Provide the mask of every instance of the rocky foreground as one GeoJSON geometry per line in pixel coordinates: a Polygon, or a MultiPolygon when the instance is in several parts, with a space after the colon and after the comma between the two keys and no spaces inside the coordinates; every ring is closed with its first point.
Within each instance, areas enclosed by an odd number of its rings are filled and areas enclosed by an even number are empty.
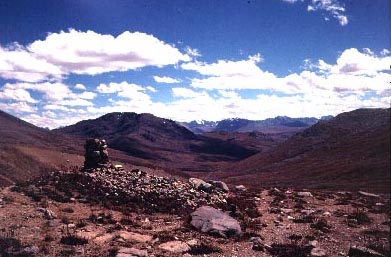
{"type": "Polygon", "coordinates": [[[87,170],[56,171],[35,182],[3,189],[0,193],[0,256],[114,256],[118,257],[147,256],[273,256],[281,257],[299,256],[389,256],[390,204],[388,196],[361,192],[347,192],[301,191],[278,188],[248,190],[240,185],[229,190],[223,182],[192,179],[188,182],[162,177],[151,176],[140,170],[125,171],[120,167],[104,167],[87,170]]]}

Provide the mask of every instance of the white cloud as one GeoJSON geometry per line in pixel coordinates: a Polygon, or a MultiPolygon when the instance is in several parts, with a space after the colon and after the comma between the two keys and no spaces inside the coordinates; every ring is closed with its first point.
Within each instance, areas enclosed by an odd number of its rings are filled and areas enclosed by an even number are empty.
{"type": "Polygon", "coordinates": [[[198,62],[185,63],[181,65],[182,69],[196,71],[206,77],[192,79],[191,86],[195,88],[202,88],[212,90],[212,89],[227,90],[250,89],[274,89],[275,82],[277,78],[274,74],[260,69],[257,64],[262,60],[261,56],[258,54],[254,56],[251,56],[246,60],[235,61],[219,60],[215,63],[210,64],[198,62]]]}
{"type": "Polygon", "coordinates": [[[50,79],[61,79],[63,73],[60,68],[54,65],[43,59],[37,57],[32,53],[26,50],[23,46],[17,45],[12,45],[8,47],[2,47],[0,44],[0,77],[7,79],[15,79],[21,81],[32,82],[36,82],[45,80],[50,79]]]}
{"type": "Polygon", "coordinates": [[[311,0],[311,1],[307,8],[308,11],[316,11],[318,10],[325,11],[332,17],[336,19],[337,19],[341,26],[344,26],[348,24],[348,19],[346,15],[344,14],[345,12],[345,7],[339,2],[341,1],[333,0],[311,0]]]}
{"type": "MultiPolygon", "coordinates": [[[[173,65],[182,61],[186,62],[191,60],[191,56],[181,52],[172,45],[166,43],[151,35],[139,32],[133,32],[126,31],[115,37],[111,35],[100,34],[93,31],[88,31],[84,32],[71,29],[69,31],[49,34],[44,40],[37,40],[26,46],[16,44],[6,47],[0,46],[0,77],[7,79],[13,79],[26,82],[61,81],[66,75],[73,74],[83,74],[94,75],[107,72],[135,70],[147,66],[151,66],[162,67],[168,65],[173,65]]],[[[85,90],[81,85],[79,89],[85,90]]]]}
{"type": "Polygon", "coordinates": [[[181,81],[177,79],[165,76],[161,77],[159,76],[155,76],[153,77],[156,82],[161,83],[180,83],[181,81]]]}
{"type": "Polygon", "coordinates": [[[334,91],[346,94],[346,92],[360,94],[367,92],[372,91],[377,93],[387,88],[391,79],[391,74],[387,73],[391,60],[391,56],[376,56],[369,48],[361,52],[354,48],[344,50],[333,65],[321,60],[314,64],[307,59],[304,67],[310,70],[305,70],[298,74],[294,73],[284,77],[278,77],[271,73],[263,70],[257,66],[260,58],[249,58],[248,60],[234,61],[230,61],[220,60],[212,64],[195,62],[182,64],[182,69],[194,70],[205,76],[202,78],[196,78],[192,79],[191,86],[195,88],[201,88],[209,90],[216,90],[264,89],[287,94],[292,94],[303,93],[310,94],[315,91],[322,90],[334,91]]]}
{"type": "MultiPolygon", "coordinates": [[[[97,117],[106,113],[118,111],[123,112],[151,113],[157,116],[181,121],[200,120],[220,120],[226,118],[238,117],[250,119],[261,119],[284,115],[293,117],[333,115],[363,107],[374,108],[386,108],[390,106],[391,100],[389,64],[391,56],[383,53],[377,54],[370,49],[359,50],[353,48],[342,51],[337,59],[331,63],[321,60],[313,62],[307,59],[303,71],[280,77],[262,69],[260,63],[262,59],[260,55],[251,56],[246,59],[237,61],[221,60],[211,63],[194,61],[182,64],[182,69],[198,72],[199,76],[191,80],[190,87],[172,87],[172,99],[163,103],[150,98],[150,94],[157,90],[150,86],[143,86],[128,82],[99,84],[94,92],[84,91],[77,93],[75,86],[71,86],[58,82],[30,83],[7,83],[0,90],[0,96],[7,95],[12,106],[22,112],[29,112],[35,114],[24,117],[36,125],[53,127],[71,124],[84,119],[97,117]],[[28,93],[33,92],[34,98],[39,99],[40,103],[37,108],[28,104],[28,98],[23,96],[24,91],[28,93]],[[104,97],[112,97],[106,101],[98,101],[104,97]],[[242,89],[252,89],[252,94],[242,89]],[[104,94],[97,100],[97,94],[104,94]]],[[[4,108],[5,104],[0,102],[0,107],[4,108]]]]}
{"type": "Polygon", "coordinates": [[[206,96],[206,93],[204,92],[200,93],[195,91],[188,88],[181,87],[179,88],[172,88],[172,92],[174,97],[183,98],[194,98],[199,97],[206,96]]]}
{"type": "Polygon", "coordinates": [[[85,91],[81,93],[75,93],[66,85],[62,83],[58,82],[46,82],[42,83],[6,83],[0,90],[0,98],[8,99],[12,99],[18,101],[24,101],[34,103],[39,102],[36,100],[31,98],[29,91],[33,91],[42,94],[40,101],[47,103],[55,104],[60,105],[69,105],[73,103],[86,106],[88,105],[92,105],[92,102],[86,100],[93,100],[97,95],[96,93],[92,92],[85,91]]]}
{"type": "Polygon", "coordinates": [[[13,89],[5,88],[4,90],[0,91],[0,99],[11,100],[21,101],[31,103],[37,103],[38,101],[32,98],[30,94],[27,90],[19,88],[15,89],[13,89]]]}
{"type": "Polygon", "coordinates": [[[87,90],[85,86],[82,84],[79,83],[75,85],[74,88],[77,89],[85,91],[87,90]]]}
{"type": "Polygon", "coordinates": [[[185,52],[190,56],[195,58],[198,57],[202,56],[199,51],[198,49],[192,48],[188,46],[185,48],[185,52]]]}
{"type": "MultiPolygon", "coordinates": [[[[335,0],[307,0],[308,4],[307,7],[307,11],[311,12],[312,11],[323,11],[330,16],[326,16],[323,18],[327,21],[329,21],[331,17],[337,20],[341,26],[343,26],[347,25],[349,21],[348,18],[345,14],[346,10],[341,1],[335,0]]],[[[303,2],[306,0],[283,0],[281,1],[286,2],[292,4],[299,2],[303,2]]]]}
{"type": "Polygon", "coordinates": [[[150,96],[144,92],[148,90],[151,91],[151,88],[143,87],[139,85],[122,81],[124,82],[118,83],[116,83],[112,82],[108,84],[100,84],[97,88],[97,92],[106,94],[110,94],[117,93],[117,96],[126,98],[139,101],[150,101],[150,96]]]}
{"type": "Polygon", "coordinates": [[[85,74],[94,75],[112,71],[123,71],[132,70],[148,66],[155,66],[159,67],[176,64],[180,61],[190,61],[190,57],[186,54],[182,54],[177,48],[162,41],[151,35],[139,32],[132,32],[126,31],[116,37],[109,35],[104,35],[91,31],[83,32],[72,29],[67,32],[53,33],[48,35],[43,41],[38,40],[29,45],[27,49],[39,57],[61,68],[66,73],[85,74]]]}
{"type": "Polygon", "coordinates": [[[390,54],[391,53],[390,50],[386,49],[384,49],[381,51],[381,55],[384,56],[386,56],[390,54]]]}
{"type": "Polygon", "coordinates": [[[0,109],[3,110],[4,110],[17,113],[35,113],[38,109],[37,107],[29,105],[28,103],[24,102],[3,103],[1,103],[0,101],[0,109]]]}
{"type": "Polygon", "coordinates": [[[50,110],[63,111],[67,112],[72,110],[67,107],[61,105],[55,104],[48,104],[44,106],[43,107],[44,110],[50,110]]]}
{"type": "Polygon", "coordinates": [[[155,93],[157,92],[156,88],[155,88],[151,86],[146,86],[148,87],[144,87],[149,91],[155,93]]]}

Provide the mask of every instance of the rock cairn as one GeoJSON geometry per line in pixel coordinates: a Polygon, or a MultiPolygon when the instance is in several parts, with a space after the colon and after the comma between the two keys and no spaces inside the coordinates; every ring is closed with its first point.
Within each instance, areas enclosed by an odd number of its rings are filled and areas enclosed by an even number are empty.
{"type": "Polygon", "coordinates": [[[85,200],[91,202],[107,203],[118,206],[126,206],[127,208],[141,210],[147,212],[155,212],[176,213],[180,212],[185,213],[204,205],[208,205],[218,207],[227,207],[227,196],[228,188],[226,184],[220,181],[210,181],[206,182],[200,179],[192,178],[187,182],[182,181],[172,178],[161,177],[150,175],[145,172],[138,169],[126,170],[120,165],[113,165],[109,160],[107,150],[107,145],[105,140],[93,139],[87,139],[85,146],[85,158],[84,167],[81,169],[82,173],[78,170],[56,171],[41,179],[37,184],[46,188],[54,187],[56,192],[64,192],[64,199],[60,200],[66,202],[73,198],[81,197],[85,200]]]}
{"type": "Polygon", "coordinates": [[[104,167],[108,165],[109,164],[109,160],[106,141],[103,138],[102,140],[98,139],[87,139],[84,148],[85,146],[85,155],[84,170],[88,170],[91,169],[104,167]]]}

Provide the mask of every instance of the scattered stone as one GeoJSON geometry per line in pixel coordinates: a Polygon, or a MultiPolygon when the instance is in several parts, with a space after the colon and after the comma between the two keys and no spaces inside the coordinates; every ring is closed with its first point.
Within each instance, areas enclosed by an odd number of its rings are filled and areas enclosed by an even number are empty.
{"type": "Polygon", "coordinates": [[[189,251],[190,249],[189,245],[181,241],[170,241],[159,245],[158,247],[163,250],[168,251],[174,253],[183,253],[189,251]]]}
{"type": "Polygon", "coordinates": [[[224,191],[225,192],[229,192],[229,188],[228,188],[227,184],[221,181],[218,181],[210,180],[206,182],[212,185],[215,187],[220,189],[224,191]]]}
{"type": "Polygon", "coordinates": [[[195,210],[191,215],[191,225],[202,232],[207,233],[216,234],[225,237],[238,236],[242,233],[241,228],[239,222],[225,213],[212,207],[208,206],[202,206],[195,210]]]}
{"type": "Polygon", "coordinates": [[[38,208],[37,211],[39,211],[43,213],[45,218],[49,220],[52,220],[57,218],[57,217],[54,212],[53,212],[48,209],[44,208],[38,208]]]}
{"type": "Polygon", "coordinates": [[[362,191],[358,191],[358,195],[359,194],[363,196],[369,197],[380,198],[380,195],[375,194],[362,191]]]}
{"type": "Polygon", "coordinates": [[[384,257],[384,255],[368,248],[360,246],[351,246],[349,250],[348,256],[351,257],[384,257]]]}
{"type": "Polygon", "coordinates": [[[306,215],[310,215],[316,212],[314,211],[316,210],[308,209],[304,209],[306,210],[301,210],[301,214],[302,213],[306,215]]]}
{"type": "Polygon", "coordinates": [[[122,248],[117,252],[116,257],[146,257],[148,256],[148,252],[145,250],[140,250],[136,248],[122,248]]]}
{"type": "Polygon", "coordinates": [[[243,185],[237,185],[239,186],[235,186],[236,191],[242,191],[242,192],[247,190],[247,188],[243,185]]]}
{"type": "Polygon", "coordinates": [[[201,190],[206,192],[210,192],[214,187],[213,185],[202,180],[197,178],[190,178],[189,181],[196,189],[201,190]]]}
{"type": "Polygon", "coordinates": [[[252,249],[255,251],[263,251],[265,250],[265,246],[261,238],[259,237],[251,237],[249,241],[253,243],[252,249]]]}
{"type": "Polygon", "coordinates": [[[33,255],[34,255],[38,253],[39,253],[40,249],[38,246],[36,246],[32,245],[34,246],[29,246],[24,248],[22,252],[25,254],[30,255],[28,256],[33,255]]]}
{"type": "Polygon", "coordinates": [[[192,247],[195,246],[196,246],[200,244],[198,240],[194,239],[190,239],[192,240],[189,240],[185,243],[192,247]]]}
{"type": "Polygon", "coordinates": [[[112,241],[115,236],[114,234],[104,234],[99,236],[98,236],[93,239],[94,242],[98,244],[102,244],[107,243],[111,241],[112,241]]]}
{"type": "Polygon", "coordinates": [[[118,233],[118,237],[122,238],[127,241],[131,241],[143,243],[152,241],[153,237],[149,235],[144,235],[132,232],[122,231],[118,233]]]}
{"type": "Polygon", "coordinates": [[[347,223],[349,227],[358,227],[358,221],[359,220],[355,219],[351,218],[353,219],[347,219],[347,223]]]}
{"type": "Polygon", "coordinates": [[[280,210],[282,213],[289,214],[294,212],[294,210],[292,209],[285,208],[281,208],[280,210]]]}
{"type": "Polygon", "coordinates": [[[318,247],[318,243],[319,244],[317,240],[312,240],[311,242],[310,240],[308,244],[313,247],[315,248],[318,247]]]}
{"type": "Polygon", "coordinates": [[[310,256],[313,257],[323,257],[327,256],[326,251],[324,249],[317,247],[316,247],[312,249],[310,253],[310,256]]]}
{"type": "Polygon", "coordinates": [[[310,192],[297,192],[297,196],[304,197],[313,197],[312,193],[310,192]]]}
{"type": "Polygon", "coordinates": [[[114,169],[118,170],[122,170],[123,168],[123,166],[121,165],[114,165],[114,169]]]}

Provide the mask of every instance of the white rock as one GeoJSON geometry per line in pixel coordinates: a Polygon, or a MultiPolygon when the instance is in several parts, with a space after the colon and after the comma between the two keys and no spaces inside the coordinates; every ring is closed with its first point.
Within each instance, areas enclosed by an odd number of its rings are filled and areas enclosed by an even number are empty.
{"type": "Polygon", "coordinates": [[[159,248],[166,251],[174,253],[183,253],[189,251],[190,249],[189,245],[181,241],[170,241],[159,245],[159,248]]]}

